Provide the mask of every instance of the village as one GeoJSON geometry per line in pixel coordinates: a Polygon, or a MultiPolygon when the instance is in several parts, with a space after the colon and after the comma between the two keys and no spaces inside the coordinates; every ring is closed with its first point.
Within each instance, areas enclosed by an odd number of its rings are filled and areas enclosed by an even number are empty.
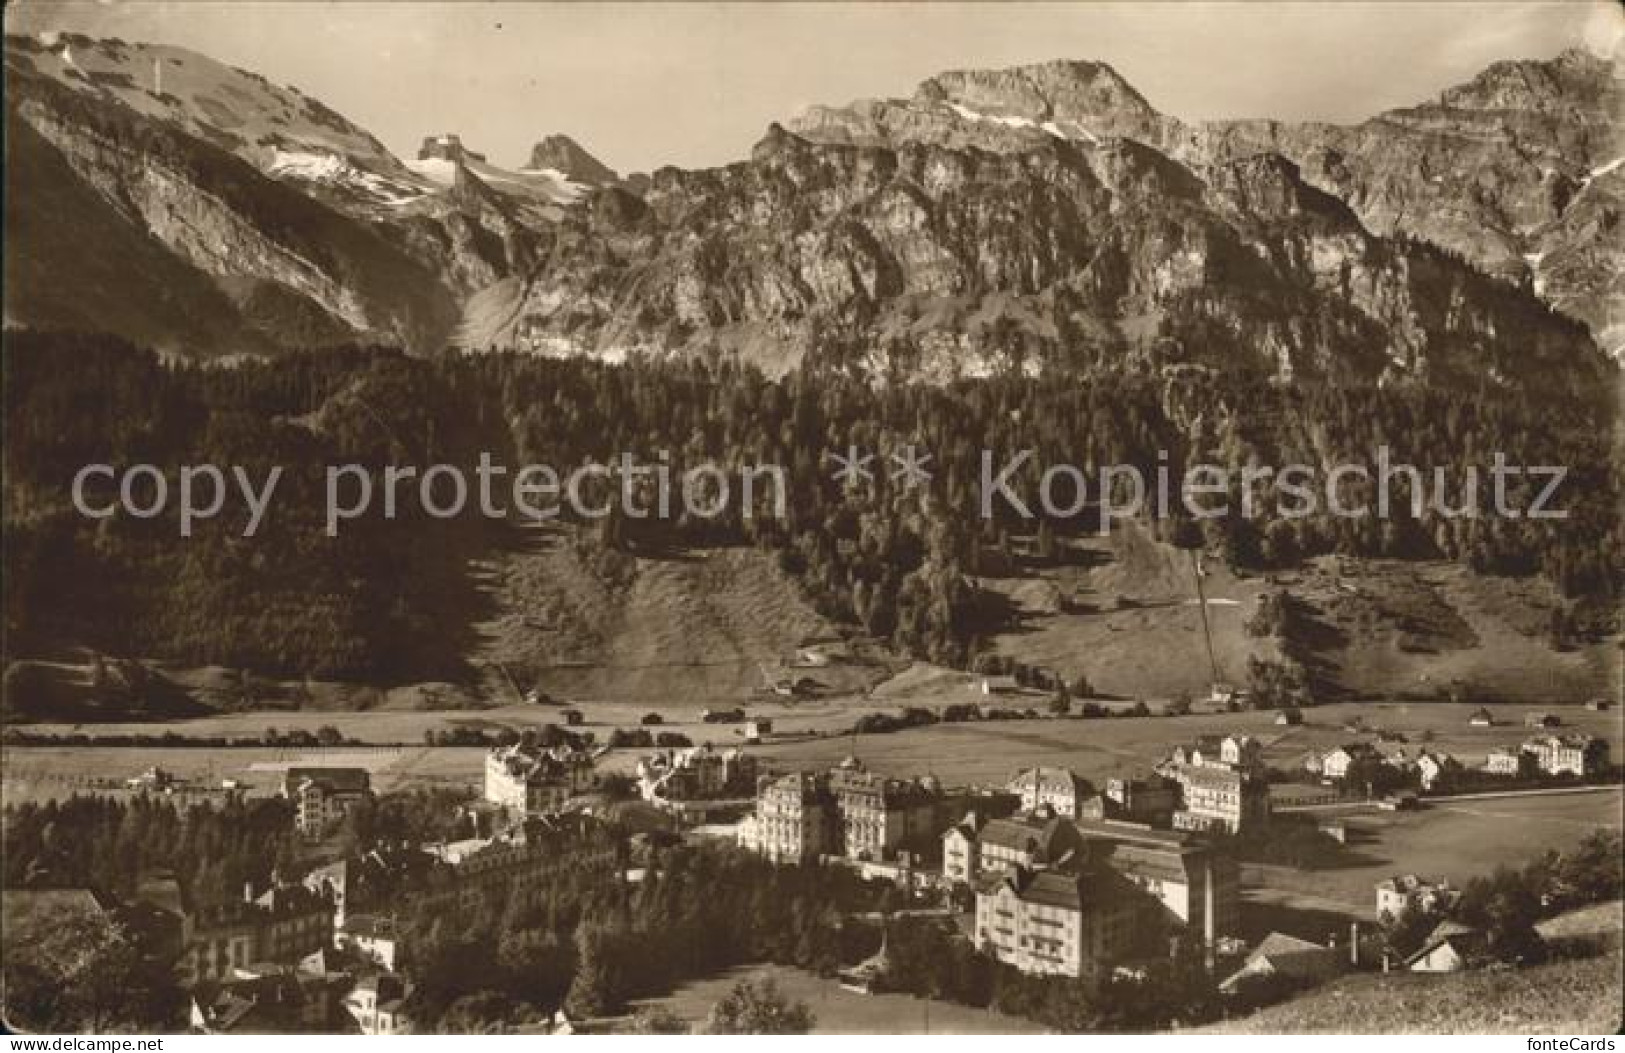
{"type": "MultiPolygon", "coordinates": [[[[1260,866],[1313,871],[1359,836],[1354,816],[1427,809],[1440,800],[1618,792],[1607,739],[1565,728],[1552,712],[1532,711],[1478,764],[1350,717],[1345,742],[1308,752],[1291,774],[1268,764],[1260,737],[1242,731],[1194,736],[1144,768],[1093,781],[1060,764],[1014,768],[1001,780],[957,783],[934,774],[872,771],[855,752],[828,766],[787,767],[773,759],[773,721],[724,712],[718,723],[746,722],[735,742],[645,748],[630,766],[618,759],[638,747],[609,749],[568,725],[484,750],[478,795],[454,805],[454,827],[465,835],[415,843],[356,840],[354,817],[379,803],[368,767],[289,765],[274,790],[304,851],[298,872],[273,871],[262,887],[249,883],[239,901],[191,903],[174,874],[153,867],[127,896],[92,887],[60,887],[46,871],[3,892],[7,927],[63,912],[107,915],[148,936],[148,952],[170,960],[187,998],[186,1021],[197,1033],[346,1030],[368,1034],[413,1033],[414,949],[400,915],[427,910],[455,918],[495,896],[515,910],[570,867],[597,866],[631,888],[656,878],[674,845],[752,856],[776,868],[845,872],[868,888],[887,890],[874,910],[850,912],[880,948],[839,965],[829,982],[864,997],[912,989],[888,950],[898,926],[927,922],[980,958],[1041,982],[1064,981],[1095,993],[1114,983],[1162,984],[1169,956],[1187,955],[1214,995],[1217,1014],[1242,1013],[1356,971],[1442,973],[1521,963],[1537,921],[1581,900],[1557,878],[1530,914],[1513,920],[1458,909],[1475,874],[1411,871],[1401,866],[1369,885],[1366,909],[1299,913],[1263,908],[1242,878],[1260,866]]],[[[189,781],[154,765],[121,788],[142,799],[186,799],[189,781]]],[[[575,1017],[559,1007],[522,1024],[532,1031],[614,1030],[615,1020],[575,1017]]],[[[230,778],[209,789],[240,799],[245,788],[230,778]]],[[[1282,729],[1305,719],[1293,708],[1271,718],[1282,729]]],[[[1490,708],[1471,713],[1473,727],[1497,726],[1490,708]]],[[[622,735],[617,741],[655,743],[655,737],[622,735]]]]}

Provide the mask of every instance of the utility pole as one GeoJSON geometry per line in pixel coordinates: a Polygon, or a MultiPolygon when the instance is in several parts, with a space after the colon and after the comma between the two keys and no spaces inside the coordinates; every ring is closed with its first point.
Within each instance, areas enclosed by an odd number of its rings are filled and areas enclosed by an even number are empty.
{"type": "Polygon", "coordinates": [[[1212,674],[1212,682],[1215,688],[1221,681],[1211,634],[1203,584],[1204,571],[1201,563],[1200,550],[1192,547],[1190,553],[1195,580],[1199,612],[1203,629],[1205,644],[1212,674]]]}
{"type": "Polygon", "coordinates": [[[153,61],[154,75],[154,94],[160,98],[164,95],[162,81],[162,59],[155,57],[153,61]]]}

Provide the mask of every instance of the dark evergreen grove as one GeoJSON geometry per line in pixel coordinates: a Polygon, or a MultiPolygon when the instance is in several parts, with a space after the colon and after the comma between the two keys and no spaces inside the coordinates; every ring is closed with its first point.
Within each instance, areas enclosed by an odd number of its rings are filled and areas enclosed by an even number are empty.
{"type": "MultiPolygon", "coordinates": [[[[1547,575],[1574,603],[1579,633],[1605,631],[1620,588],[1625,541],[1616,513],[1621,486],[1604,405],[1533,406],[1524,396],[1421,386],[1291,386],[1190,368],[1170,375],[1093,369],[1068,378],[993,378],[936,386],[883,386],[832,368],[807,368],[776,381],[722,360],[624,366],[508,355],[413,358],[388,349],[329,350],[222,368],[166,363],[113,337],[13,332],[5,348],[5,632],[11,656],[71,641],[109,652],[224,664],[280,675],[372,679],[459,678],[478,601],[465,562],[501,542],[507,527],[472,514],[437,520],[408,500],[394,519],[366,514],[325,536],[324,488],[327,465],[456,464],[472,479],[481,451],[509,469],[540,462],[564,471],[589,459],[612,461],[624,451],[650,465],[666,450],[673,473],[710,461],[731,472],[765,463],[785,468],[788,516],[681,517],[665,522],[611,517],[583,534],[589,544],[652,555],[686,546],[755,545],[771,551],[821,612],[887,640],[902,651],[961,666],[974,660],[980,635],[996,625],[969,578],[1008,563],[1012,536],[1036,535],[1040,554],[1059,537],[1098,526],[1094,507],[1063,521],[1026,521],[1000,501],[991,520],[979,515],[983,450],[1001,465],[1024,449],[1034,452],[1009,486],[1032,509],[1045,465],[1074,464],[1094,481],[1101,465],[1134,465],[1150,480],[1164,464],[1176,480],[1187,464],[1309,466],[1322,475],[1339,462],[1376,467],[1376,449],[1387,446],[1389,462],[1445,471],[1452,506],[1469,465],[1480,471],[1479,516],[1411,515],[1405,483],[1394,492],[1395,517],[1286,516],[1268,483],[1258,494],[1258,517],[1204,520],[1199,541],[1242,567],[1280,567],[1322,553],[1459,560],[1486,574],[1547,575]],[[86,520],[69,506],[70,480],[85,463],[154,464],[173,475],[185,464],[239,465],[259,480],[279,464],[285,472],[257,537],[241,538],[248,514],[238,501],[182,539],[174,516],[86,520]],[[1570,513],[1561,521],[1493,516],[1488,471],[1497,450],[1513,465],[1565,465],[1570,471],[1553,503],[1570,513]],[[827,455],[853,445],[884,456],[911,444],[932,454],[930,485],[910,492],[879,473],[873,484],[850,489],[831,478],[827,455]]],[[[1527,506],[1545,482],[1525,479],[1510,486],[1510,504],[1527,506]]],[[[1165,540],[1190,533],[1188,520],[1153,524],[1165,540]]],[[[1369,484],[1350,486],[1346,504],[1374,500],[1369,484]]]]}

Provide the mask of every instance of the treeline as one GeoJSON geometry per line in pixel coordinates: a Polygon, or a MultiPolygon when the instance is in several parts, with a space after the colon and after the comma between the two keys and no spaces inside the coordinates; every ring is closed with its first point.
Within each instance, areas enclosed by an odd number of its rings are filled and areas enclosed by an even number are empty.
{"type": "MultiPolygon", "coordinates": [[[[1483,476],[1470,516],[1411,506],[1410,479],[1400,474],[1391,494],[1392,518],[1335,516],[1326,505],[1300,516],[1273,479],[1252,487],[1256,516],[1203,519],[1198,542],[1242,566],[1282,567],[1321,553],[1461,560],[1483,573],[1548,575],[1571,600],[1571,639],[1610,630],[1625,556],[1606,421],[1584,406],[1556,413],[1483,394],[1421,387],[1286,387],[1237,377],[1165,378],[1142,373],[1090,372],[1066,381],[1002,378],[935,386],[878,386],[839,375],[798,373],[776,382],[725,361],[619,365],[507,355],[419,360],[386,351],[326,351],[220,370],[168,365],[110,338],[16,333],[7,341],[5,389],[7,635],[14,653],[69,638],[117,653],[150,653],[298,675],[391,679],[459,678],[479,603],[464,567],[498,540],[497,528],[474,515],[436,520],[406,500],[394,520],[375,513],[346,521],[337,538],[324,535],[324,468],[330,463],[460,465],[472,479],[480,450],[510,468],[537,462],[565,471],[588,460],[613,462],[623,451],[673,473],[710,462],[732,475],[759,464],[784,467],[786,516],[771,516],[772,486],[759,486],[751,516],[734,500],[720,516],[658,520],[611,515],[582,536],[612,571],[630,553],[658,554],[679,546],[750,544],[772,551],[820,612],[919,656],[966,668],[1010,615],[973,578],[1034,560],[1063,558],[1066,535],[1096,529],[1098,493],[1086,493],[1077,516],[1040,522],[1021,518],[1015,504],[1037,509],[1046,466],[1075,465],[1092,484],[1104,464],[1135,467],[1148,482],[1203,462],[1231,470],[1231,509],[1242,506],[1240,470],[1247,465],[1363,466],[1376,478],[1378,446],[1397,464],[1445,474],[1449,506],[1460,506],[1468,466],[1483,476]],[[232,504],[183,541],[173,519],[88,521],[66,507],[69,480],[83,464],[241,465],[260,479],[275,464],[285,469],[276,504],[252,542],[239,537],[247,514],[232,504]],[[1512,464],[1569,466],[1558,500],[1565,520],[1494,517],[1487,468],[1497,450],[1512,464]],[[911,444],[931,455],[929,483],[911,491],[890,479],[888,458],[911,444]],[[828,455],[854,447],[876,456],[874,478],[855,487],[833,477],[828,455]],[[983,452],[999,466],[1031,450],[985,518],[982,513],[983,452]],[[1030,554],[1014,540],[1030,534],[1044,541],[1030,554]]],[[[1522,476],[1507,487],[1510,505],[1532,503],[1544,480],[1522,476]]],[[[1343,504],[1377,504],[1371,484],[1348,479],[1343,504]]],[[[1194,521],[1174,518],[1151,524],[1164,541],[1191,533],[1194,521]]]]}
{"type": "Polygon", "coordinates": [[[292,805],[281,798],[233,798],[182,805],[166,799],[143,797],[119,800],[97,796],[75,796],[66,800],[16,805],[5,808],[0,865],[4,887],[92,887],[127,898],[135,894],[143,874],[152,871],[172,872],[189,901],[199,905],[240,898],[247,883],[263,889],[274,871],[294,875],[299,850],[292,827],[292,805]]]}

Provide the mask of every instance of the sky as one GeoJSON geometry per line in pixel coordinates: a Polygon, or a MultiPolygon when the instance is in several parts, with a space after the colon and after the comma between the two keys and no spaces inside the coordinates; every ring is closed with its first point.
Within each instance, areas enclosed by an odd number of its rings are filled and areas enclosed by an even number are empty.
{"type": "Polygon", "coordinates": [[[670,164],[698,168],[742,159],[771,123],[814,103],[841,104],[861,97],[910,95],[918,82],[942,70],[999,67],[1058,58],[1105,60],[1161,111],[1188,119],[1238,117],[1355,121],[1387,108],[1423,101],[1501,58],[1547,58],[1572,45],[1618,57],[1625,18],[1612,2],[1392,3],[1105,3],[579,4],[228,0],[17,0],[6,7],[8,33],[58,29],[187,47],[301,89],[372,132],[398,153],[410,158],[425,135],[454,131],[497,164],[519,166],[543,136],[562,131],[623,174],[670,164]]]}

